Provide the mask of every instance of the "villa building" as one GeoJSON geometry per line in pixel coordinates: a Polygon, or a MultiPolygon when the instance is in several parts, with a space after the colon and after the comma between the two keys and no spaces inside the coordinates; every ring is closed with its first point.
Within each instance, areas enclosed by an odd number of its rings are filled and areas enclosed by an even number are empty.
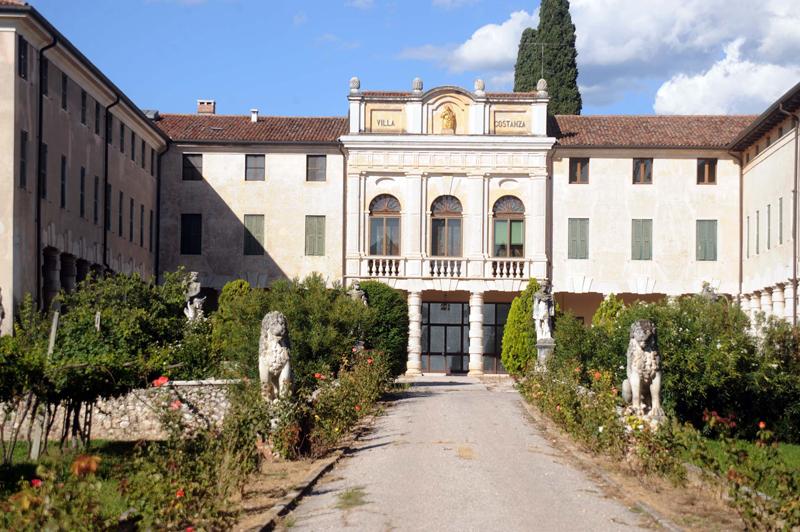
{"type": "Polygon", "coordinates": [[[628,302],[700,292],[705,283],[740,303],[753,318],[761,313],[796,320],[798,119],[800,84],[759,116],[549,116],[546,82],[530,93],[489,93],[480,79],[471,90],[449,86],[426,89],[418,78],[406,92],[363,91],[357,78],[350,79],[346,117],[290,117],[216,114],[215,100],[198,100],[196,114],[143,113],[33,8],[13,0],[0,2],[0,142],[0,185],[11,200],[0,206],[0,283],[6,315],[1,331],[10,332],[14,307],[30,292],[45,306],[60,289],[69,290],[90,271],[138,272],[146,278],[181,267],[197,272],[206,291],[215,291],[238,277],[265,289],[276,279],[319,273],[331,284],[377,279],[407,294],[410,318],[408,372],[468,372],[473,375],[504,371],[499,359],[502,334],[510,304],[531,278],[550,283],[559,306],[588,321],[604,297],[614,292],[628,302]]]}

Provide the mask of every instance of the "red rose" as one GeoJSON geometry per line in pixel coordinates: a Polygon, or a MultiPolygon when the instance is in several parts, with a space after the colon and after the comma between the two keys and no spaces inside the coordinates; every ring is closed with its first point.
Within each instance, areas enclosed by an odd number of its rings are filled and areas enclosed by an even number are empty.
{"type": "Polygon", "coordinates": [[[355,409],[358,413],[361,409],[360,405],[356,405],[355,408],[355,409]]]}
{"type": "Polygon", "coordinates": [[[595,381],[599,381],[600,380],[602,376],[601,372],[597,371],[595,371],[593,375],[595,381]]]}
{"type": "Polygon", "coordinates": [[[766,423],[764,421],[760,421],[758,425],[759,427],[759,429],[764,430],[766,427],[766,423]]]}
{"type": "Polygon", "coordinates": [[[321,373],[315,373],[314,376],[315,379],[321,379],[322,377],[321,373]]]}
{"type": "Polygon", "coordinates": [[[169,378],[163,375],[158,378],[152,381],[152,385],[155,387],[160,387],[168,383],[169,382],[169,378]]]}
{"type": "Polygon", "coordinates": [[[320,376],[320,380],[325,380],[326,378],[324,374],[321,374],[320,376]]]}
{"type": "Polygon", "coordinates": [[[30,483],[33,488],[38,488],[41,486],[42,482],[40,479],[36,478],[35,478],[31,480],[30,483]]]}
{"type": "Polygon", "coordinates": [[[374,364],[373,363],[373,359],[371,357],[367,359],[367,363],[370,365],[374,364]]]}
{"type": "Polygon", "coordinates": [[[352,353],[353,352],[355,353],[357,350],[356,346],[355,348],[354,346],[352,349],[352,353]]]}
{"type": "Polygon", "coordinates": [[[176,399],[170,405],[170,409],[173,410],[178,410],[180,409],[182,405],[181,401],[176,399]]]}
{"type": "Polygon", "coordinates": [[[181,498],[185,496],[185,492],[184,489],[181,488],[176,491],[176,498],[181,498]]]}
{"type": "Polygon", "coordinates": [[[186,526],[185,532],[193,532],[195,531],[194,527],[190,526],[188,526],[187,528],[186,526]]]}

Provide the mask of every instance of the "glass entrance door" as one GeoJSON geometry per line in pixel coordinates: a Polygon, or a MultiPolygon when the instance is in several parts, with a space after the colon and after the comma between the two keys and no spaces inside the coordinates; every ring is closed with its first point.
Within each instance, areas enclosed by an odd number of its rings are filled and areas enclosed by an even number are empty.
{"type": "Polygon", "coordinates": [[[423,303],[422,344],[422,372],[467,373],[469,363],[468,348],[469,342],[468,331],[469,327],[468,304],[464,303],[431,303],[423,303]]]}

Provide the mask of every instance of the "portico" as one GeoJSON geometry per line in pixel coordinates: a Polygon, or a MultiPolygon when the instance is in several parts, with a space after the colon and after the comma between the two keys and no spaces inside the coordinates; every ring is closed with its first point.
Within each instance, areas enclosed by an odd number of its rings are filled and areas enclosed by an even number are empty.
{"type": "Polygon", "coordinates": [[[467,372],[471,375],[503,371],[499,361],[498,327],[501,332],[510,301],[533,278],[546,279],[548,260],[546,246],[547,154],[555,140],[546,136],[547,92],[486,94],[479,79],[472,93],[457,87],[438,87],[423,93],[421,80],[415,80],[412,92],[362,92],[358,80],[353,78],[350,93],[350,132],[340,139],[347,153],[345,237],[345,281],[376,279],[408,293],[410,323],[407,370],[409,376],[427,372],[467,372]]]}

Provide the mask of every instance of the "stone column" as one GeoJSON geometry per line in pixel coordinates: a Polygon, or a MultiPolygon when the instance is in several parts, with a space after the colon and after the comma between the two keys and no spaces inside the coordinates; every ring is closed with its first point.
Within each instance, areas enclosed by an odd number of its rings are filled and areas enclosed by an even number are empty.
{"type": "Polygon", "coordinates": [[[74,255],[63,253],[60,256],[60,281],[61,287],[65,292],[70,293],[74,292],[76,287],[77,274],[76,259],[74,255]]]}
{"type": "Polygon", "coordinates": [[[750,311],[751,324],[754,330],[755,329],[756,321],[758,315],[761,311],[761,291],[754,291],[749,299],[751,300],[750,311]]]}
{"type": "Polygon", "coordinates": [[[60,290],[59,256],[57,248],[47,248],[42,251],[43,255],[42,273],[43,287],[42,293],[43,299],[43,309],[49,309],[51,303],[60,290]]]}
{"type": "Polygon", "coordinates": [[[483,293],[479,292],[474,292],[470,294],[469,305],[469,376],[479,376],[483,374],[483,293]]]}
{"type": "Polygon", "coordinates": [[[773,311],[772,306],[772,288],[768,287],[761,291],[761,311],[765,314],[765,318],[771,316],[773,311]]]}
{"type": "Polygon", "coordinates": [[[789,284],[785,285],[786,287],[784,290],[785,312],[785,317],[791,324],[793,313],[794,305],[796,305],[796,300],[793,287],[792,288],[791,279],[789,284]]]}
{"type": "Polygon", "coordinates": [[[781,319],[785,319],[785,284],[779,283],[772,288],[772,312],[774,316],[781,319]]]}
{"type": "Polygon", "coordinates": [[[422,301],[420,292],[409,292],[408,297],[409,327],[408,349],[407,376],[417,376],[421,375],[421,343],[422,301]]]}
{"type": "Polygon", "coordinates": [[[751,312],[750,305],[751,307],[750,297],[748,294],[740,294],[740,308],[745,315],[750,316],[750,310],[751,312]]]}

